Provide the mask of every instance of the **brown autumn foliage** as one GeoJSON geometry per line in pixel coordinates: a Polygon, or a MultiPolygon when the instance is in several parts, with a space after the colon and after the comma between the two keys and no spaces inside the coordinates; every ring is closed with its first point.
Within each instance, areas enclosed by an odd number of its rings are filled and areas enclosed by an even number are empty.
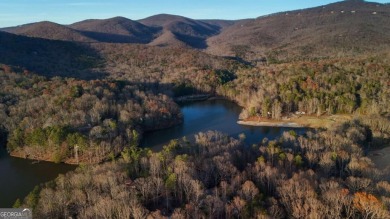
{"type": "MultiPolygon", "coordinates": [[[[365,155],[369,145],[384,146],[389,143],[389,55],[381,53],[388,51],[388,33],[386,15],[389,5],[376,5],[359,1],[347,1],[324,8],[316,8],[291,14],[278,14],[254,20],[240,21],[209,40],[209,52],[235,53],[235,58],[218,57],[184,47],[157,47],[142,45],[99,43],[88,45],[28,38],[0,32],[0,62],[5,64],[0,67],[0,137],[8,135],[8,151],[21,151],[37,159],[74,162],[78,153],[80,162],[89,163],[112,160],[101,165],[82,165],[77,170],[48,183],[30,194],[24,201],[24,206],[32,207],[37,218],[258,218],[389,218],[390,196],[389,182],[383,179],[383,175],[365,155]],[[173,141],[160,152],[154,152],[136,147],[139,136],[145,130],[168,127],[177,123],[180,118],[178,107],[172,100],[173,96],[204,93],[221,95],[245,107],[241,116],[259,116],[279,119],[299,110],[314,115],[341,113],[355,114],[358,119],[328,130],[312,130],[299,137],[294,132],[284,133],[279,140],[262,142],[252,147],[246,146],[242,139],[237,140],[218,132],[198,133],[195,142],[173,141]],[[363,12],[356,20],[352,18],[351,6],[360,8],[363,12]],[[351,13],[345,14],[330,12],[341,7],[351,13]],[[88,81],[55,76],[95,79],[88,81]],[[374,6],[379,16],[371,15],[374,6]],[[327,31],[329,27],[337,27],[334,32],[327,31]],[[35,75],[29,72],[35,72],[52,78],[35,75]],[[325,25],[314,31],[321,21],[325,25]],[[356,25],[365,26],[356,32],[356,25]],[[263,28],[260,34],[251,32],[263,28]],[[274,24],[285,23],[289,28],[274,24]],[[298,40],[303,36],[311,40],[298,40]]],[[[171,33],[166,28],[158,43],[183,41],[179,35],[171,33]]],[[[188,38],[189,42],[203,46],[207,34],[199,39],[188,38]]],[[[122,31],[122,25],[118,30],[102,25],[108,31],[122,31]]],[[[107,22],[125,20],[118,17],[107,22]]],[[[62,31],[69,35],[74,34],[67,29],[62,31]]],[[[97,21],[99,25],[108,21],[97,21]]]]}
{"type": "Polygon", "coordinates": [[[385,218],[389,215],[388,214],[384,208],[383,204],[373,195],[365,192],[358,192],[354,194],[353,203],[355,208],[356,208],[362,213],[363,217],[368,218],[385,218]]]}
{"type": "Polygon", "coordinates": [[[15,155],[37,159],[48,160],[57,162],[82,163],[94,163],[113,158],[129,145],[136,144],[139,139],[138,134],[146,130],[158,129],[172,126],[181,122],[181,114],[178,107],[170,97],[160,92],[142,91],[138,85],[134,85],[123,81],[105,80],[83,81],[79,80],[58,78],[48,79],[34,75],[23,75],[16,73],[6,73],[0,71],[1,83],[0,93],[2,110],[1,117],[2,125],[9,132],[8,145],[8,150],[15,155]]]}
{"type": "Polygon", "coordinates": [[[387,208],[390,194],[387,190],[388,181],[381,181],[382,175],[374,166],[361,165],[355,168],[360,171],[351,171],[351,163],[354,157],[369,161],[364,155],[363,150],[369,139],[367,130],[357,121],[326,131],[318,131],[297,137],[293,132],[286,132],[279,140],[260,143],[249,148],[242,140],[236,140],[218,132],[199,133],[194,143],[178,140],[173,141],[159,152],[133,148],[122,154],[122,159],[96,166],[84,166],[55,180],[41,188],[39,194],[35,193],[36,203],[27,198],[24,206],[36,206],[34,211],[37,217],[68,217],[87,218],[91,216],[98,217],[163,218],[167,217],[178,218],[359,218],[388,218],[390,214],[387,208]],[[358,130],[360,137],[348,139],[344,136],[352,130],[358,130]],[[370,181],[366,186],[352,186],[352,179],[359,179],[355,182],[370,181]],[[310,164],[307,155],[314,150],[318,158],[310,164]],[[332,156],[326,165],[323,161],[329,152],[332,156]],[[349,151],[346,155],[342,155],[345,150],[349,151]],[[70,195],[76,192],[81,195],[70,195]],[[100,211],[102,205],[105,210],[100,211]]]}

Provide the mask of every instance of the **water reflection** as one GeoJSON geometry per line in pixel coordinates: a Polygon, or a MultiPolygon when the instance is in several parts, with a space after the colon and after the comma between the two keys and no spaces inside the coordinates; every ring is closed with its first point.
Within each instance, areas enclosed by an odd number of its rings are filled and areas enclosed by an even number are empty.
{"type": "Polygon", "coordinates": [[[54,179],[59,175],[57,174],[65,173],[76,168],[76,166],[61,164],[56,164],[49,162],[40,162],[33,165],[31,160],[11,157],[7,154],[6,150],[3,145],[0,145],[0,208],[7,208],[12,207],[17,198],[22,199],[37,185],[54,179]]]}
{"type": "MultiPolygon", "coordinates": [[[[246,137],[246,142],[251,145],[261,142],[263,138],[274,139],[281,135],[285,131],[293,129],[293,128],[269,127],[259,127],[245,126],[237,124],[238,117],[241,109],[237,104],[224,100],[207,100],[209,101],[195,102],[181,105],[181,107],[184,118],[183,124],[167,129],[145,133],[143,138],[142,145],[148,147],[159,148],[173,139],[181,138],[185,135],[189,140],[193,140],[193,136],[198,133],[210,130],[217,130],[228,134],[237,138],[239,134],[244,133],[246,137]]],[[[17,198],[23,198],[37,185],[52,180],[60,174],[75,169],[75,166],[45,162],[41,162],[33,165],[31,160],[22,159],[10,157],[6,152],[5,148],[0,146],[0,207],[11,207],[17,198]]],[[[294,129],[299,133],[304,131],[304,129],[294,129]]]]}
{"type": "Polygon", "coordinates": [[[155,148],[168,143],[172,139],[182,138],[184,136],[191,139],[196,133],[203,132],[210,130],[217,130],[228,134],[234,137],[238,137],[239,134],[243,133],[246,137],[246,142],[249,144],[255,144],[261,142],[263,138],[274,139],[280,136],[284,131],[295,130],[299,133],[303,132],[304,129],[276,127],[263,127],[245,126],[237,124],[237,122],[241,108],[235,103],[225,100],[207,100],[209,101],[195,102],[182,105],[182,112],[184,116],[184,121],[181,125],[168,129],[150,132],[144,134],[144,138],[141,144],[145,147],[150,147],[155,148]]]}

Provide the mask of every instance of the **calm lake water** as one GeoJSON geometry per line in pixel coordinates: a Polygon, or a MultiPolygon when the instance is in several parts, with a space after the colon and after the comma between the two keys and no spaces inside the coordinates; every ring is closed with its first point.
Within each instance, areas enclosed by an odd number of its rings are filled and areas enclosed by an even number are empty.
{"type": "Polygon", "coordinates": [[[159,148],[163,145],[167,144],[172,139],[178,139],[184,136],[192,140],[194,135],[200,132],[205,132],[209,130],[217,130],[228,134],[234,137],[238,138],[238,135],[242,133],[246,135],[246,143],[250,144],[255,144],[261,142],[263,138],[274,139],[278,137],[285,131],[294,130],[298,133],[302,133],[306,130],[302,128],[264,127],[247,126],[236,124],[241,111],[241,107],[234,103],[226,100],[209,100],[205,101],[182,104],[181,109],[184,116],[183,124],[167,129],[145,133],[141,144],[145,147],[159,148]]]}
{"type": "Polygon", "coordinates": [[[23,199],[28,193],[32,191],[35,186],[49,181],[55,179],[59,175],[75,169],[77,166],[62,164],[56,164],[49,162],[41,162],[33,165],[31,160],[11,157],[8,155],[3,145],[0,145],[0,208],[12,207],[17,198],[23,199]]]}
{"type": "MultiPolygon", "coordinates": [[[[237,123],[238,118],[241,108],[234,103],[224,100],[208,100],[206,101],[189,103],[181,105],[182,112],[184,116],[184,122],[180,125],[167,129],[145,133],[142,143],[143,147],[152,147],[156,150],[173,139],[181,138],[185,136],[189,139],[193,139],[194,135],[200,132],[204,132],[210,130],[217,130],[228,134],[237,138],[239,134],[244,133],[248,144],[253,144],[261,142],[263,138],[274,139],[278,137],[285,131],[294,129],[299,133],[304,131],[304,129],[272,127],[255,127],[239,125],[237,123]]],[[[17,198],[23,199],[35,186],[49,181],[54,179],[59,175],[75,169],[76,166],[46,162],[41,162],[33,165],[31,160],[10,157],[6,152],[5,148],[0,145],[0,208],[11,207],[17,198]]]]}

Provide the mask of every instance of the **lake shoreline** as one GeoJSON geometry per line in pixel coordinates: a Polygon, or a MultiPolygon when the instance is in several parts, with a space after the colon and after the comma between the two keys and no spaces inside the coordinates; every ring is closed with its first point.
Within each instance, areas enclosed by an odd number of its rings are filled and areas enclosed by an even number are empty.
{"type": "Polygon", "coordinates": [[[278,127],[299,128],[329,128],[335,125],[343,123],[348,121],[352,119],[352,115],[337,115],[323,116],[302,115],[300,116],[296,116],[285,119],[280,120],[264,118],[260,117],[251,117],[246,119],[238,120],[237,123],[241,125],[254,126],[278,127]]]}
{"type": "Polygon", "coordinates": [[[290,122],[282,122],[274,121],[276,122],[271,122],[259,121],[261,122],[251,121],[240,120],[236,122],[241,125],[252,126],[258,126],[275,127],[280,127],[297,128],[302,128],[306,126],[304,126],[296,123],[290,122]]]}
{"type": "MultiPolygon", "coordinates": [[[[41,161],[50,162],[55,164],[60,163],[78,166],[78,165],[83,164],[98,164],[106,162],[110,159],[108,158],[87,162],[87,159],[80,155],[78,162],[75,157],[68,157],[63,159],[59,162],[54,161],[53,156],[53,151],[48,152],[43,154],[35,155],[31,154],[28,146],[23,147],[15,149],[7,153],[12,157],[24,159],[29,160],[33,163],[38,163],[41,161]]],[[[140,131],[142,139],[143,133],[157,131],[171,128],[179,125],[183,123],[183,119],[181,115],[180,117],[173,119],[157,125],[152,128],[148,127],[143,127],[140,131]]],[[[120,153],[115,155],[120,156],[120,153]]],[[[7,151],[6,147],[5,148],[7,151]]]]}
{"type": "Polygon", "coordinates": [[[174,101],[178,103],[183,103],[195,101],[202,101],[207,100],[213,96],[210,94],[198,94],[196,95],[189,95],[181,96],[174,98],[174,101]]]}
{"type": "Polygon", "coordinates": [[[210,94],[198,94],[196,95],[189,95],[181,96],[174,98],[174,101],[177,103],[186,103],[202,101],[215,100],[225,100],[236,103],[238,105],[241,107],[244,107],[240,105],[235,101],[230,99],[223,96],[210,94]]]}
{"type": "Polygon", "coordinates": [[[0,143],[0,171],[4,177],[0,179],[0,183],[3,187],[0,187],[0,193],[2,196],[0,200],[0,206],[6,208],[11,208],[17,199],[23,200],[34,188],[36,186],[42,185],[56,178],[60,174],[65,174],[78,168],[78,165],[71,165],[63,163],[58,163],[42,161],[37,162],[37,160],[28,159],[21,157],[11,156],[4,145],[0,143]]]}
{"type": "MultiPolygon", "coordinates": [[[[62,161],[58,163],[53,161],[53,159],[48,155],[44,157],[37,158],[29,157],[24,151],[20,150],[15,150],[11,152],[10,151],[9,156],[22,159],[29,160],[33,163],[45,162],[49,162],[55,164],[66,164],[71,165],[78,166],[81,162],[78,163],[74,158],[72,158],[62,161]]],[[[98,162],[96,163],[92,163],[90,164],[95,164],[100,163],[98,162]]]]}

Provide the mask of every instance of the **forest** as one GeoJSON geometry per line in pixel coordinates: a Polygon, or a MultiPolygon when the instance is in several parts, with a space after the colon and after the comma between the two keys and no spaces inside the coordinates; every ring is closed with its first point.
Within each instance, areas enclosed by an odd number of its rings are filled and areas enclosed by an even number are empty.
{"type": "Polygon", "coordinates": [[[369,128],[358,121],[352,121],[329,130],[308,132],[303,136],[298,136],[294,131],[286,132],[278,140],[272,141],[264,140],[258,144],[249,146],[244,143],[245,136],[235,139],[219,132],[212,131],[197,134],[195,142],[190,142],[185,139],[173,140],[159,152],[152,152],[148,149],[141,149],[133,145],[129,146],[117,160],[97,166],[82,166],[75,171],[58,177],[54,182],[49,182],[42,188],[37,188],[25,198],[24,205],[34,207],[37,218],[208,218],[385,218],[389,218],[390,196],[390,185],[388,181],[383,180],[383,173],[375,168],[371,160],[363,154],[372,138],[369,128]]]}
{"type": "Polygon", "coordinates": [[[336,47],[330,50],[335,56],[295,56],[292,51],[258,51],[261,57],[252,57],[246,46],[230,45],[234,56],[217,56],[187,47],[166,47],[135,44],[93,43],[88,44],[24,37],[0,32],[0,63],[0,139],[11,156],[78,165],[77,169],[35,188],[27,197],[16,200],[14,207],[32,207],[35,218],[274,218],[390,218],[390,170],[376,165],[368,156],[370,151],[390,146],[390,55],[374,49],[360,50],[357,44],[353,56],[336,47]],[[185,138],[175,139],[158,151],[139,146],[145,132],[176,126],[184,120],[177,101],[188,95],[210,96],[230,100],[242,107],[240,119],[259,119],[280,120],[293,116],[297,111],[312,116],[349,115],[351,121],[337,122],[330,128],[309,129],[300,136],[294,131],[286,132],[276,140],[264,140],[248,146],[242,133],[237,139],[215,130],[196,134],[193,142],[185,138]]]}
{"type": "Polygon", "coordinates": [[[26,158],[58,162],[77,163],[97,163],[114,158],[131,142],[138,141],[138,137],[143,131],[168,127],[180,123],[182,119],[181,113],[176,103],[167,95],[149,90],[143,90],[142,86],[124,81],[102,80],[83,81],[74,79],[54,78],[50,79],[32,74],[24,74],[12,72],[5,72],[4,70],[0,73],[1,83],[0,95],[1,99],[0,110],[0,118],[2,125],[8,132],[8,138],[7,149],[12,155],[26,158]],[[79,156],[75,161],[75,154],[79,156]]]}
{"type": "MultiPolygon", "coordinates": [[[[136,69],[134,64],[122,63],[123,71],[134,73],[129,80],[114,76],[104,79],[86,80],[56,77],[49,78],[25,71],[21,68],[5,65],[1,67],[0,111],[2,136],[7,136],[7,148],[11,155],[33,159],[80,164],[76,171],[61,175],[56,180],[36,187],[25,199],[17,200],[14,206],[32,207],[37,218],[263,218],[389,218],[390,188],[387,170],[378,170],[366,155],[371,148],[382,148],[389,145],[390,128],[389,111],[389,66],[384,58],[362,59],[320,60],[252,66],[229,60],[221,60],[233,64],[224,68],[197,66],[187,67],[188,74],[170,71],[163,65],[154,79],[136,69]],[[204,94],[217,95],[236,102],[243,107],[242,117],[257,116],[269,116],[276,119],[298,110],[316,115],[344,113],[353,114],[355,119],[329,129],[320,129],[309,131],[303,135],[297,135],[294,131],[286,132],[277,140],[271,141],[265,139],[257,144],[247,145],[243,134],[238,140],[216,131],[196,134],[194,143],[184,138],[173,140],[160,151],[156,152],[138,146],[143,132],[172,126],[181,122],[182,118],[178,105],[174,101],[175,97],[190,94],[204,94]],[[90,163],[103,163],[96,166],[90,163]]],[[[115,68],[119,63],[112,62],[109,68],[115,68]]],[[[218,59],[209,64],[218,66],[218,59]]],[[[136,62],[137,58],[128,58],[132,62],[136,62]]]]}
{"type": "Polygon", "coordinates": [[[225,59],[179,48],[175,52],[140,46],[128,45],[119,49],[114,45],[102,44],[100,49],[106,62],[101,72],[112,72],[108,78],[85,80],[66,77],[46,77],[16,66],[0,65],[0,117],[2,138],[7,140],[7,149],[11,155],[25,158],[79,164],[77,170],[60,176],[55,180],[36,187],[27,197],[16,201],[14,207],[32,207],[37,218],[264,218],[389,218],[390,188],[387,170],[378,170],[367,155],[368,150],[389,145],[390,130],[389,101],[389,65],[386,57],[369,57],[313,60],[296,62],[246,64],[233,59],[225,59]],[[181,95],[205,94],[222,97],[238,103],[243,109],[241,118],[262,117],[279,119],[297,111],[304,111],[310,115],[350,114],[355,119],[329,129],[312,130],[300,136],[293,131],[286,132],[274,142],[265,139],[257,144],[247,145],[243,134],[238,140],[216,131],[196,134],[194,143],[184,138],[173,140],[158,153],[138,146],[144,132],[174,126],[182,121],[181,111],[174,99],[181,95]],[[131,53],[131,48],[140,51],[131,53]]]}
{"type": "Polygon", "coordinates": [[[128,45],[118,48],[118,46],[101,45],[97,50],[101,50],[104,58],[108,60],[105,69],[113,79],[124,79],[152,85],[158,88],[159,84],[174,86],[175,95],[207,93],[219,95],[236,102],[246,109],[242,113],[243,118],[259,115],[266,116],[267,112],[272,112],[271,118],[279,119],[283,116],[296,111],[303,111],[309,114],[317,115],[330,114],[374,114],[385,115],[389,107],[389,74],[390,68],[389,61],[389,55],[361,54],[354,57],[344,56],[333,58],[314,58],[303,61],[289,60],[281,60],[276,63],[269,61],[272,57],[265,57],[263,61],[243,62],[238,59],[225,59],[181,48],[166,50],[159,48],[128,45]]]}

